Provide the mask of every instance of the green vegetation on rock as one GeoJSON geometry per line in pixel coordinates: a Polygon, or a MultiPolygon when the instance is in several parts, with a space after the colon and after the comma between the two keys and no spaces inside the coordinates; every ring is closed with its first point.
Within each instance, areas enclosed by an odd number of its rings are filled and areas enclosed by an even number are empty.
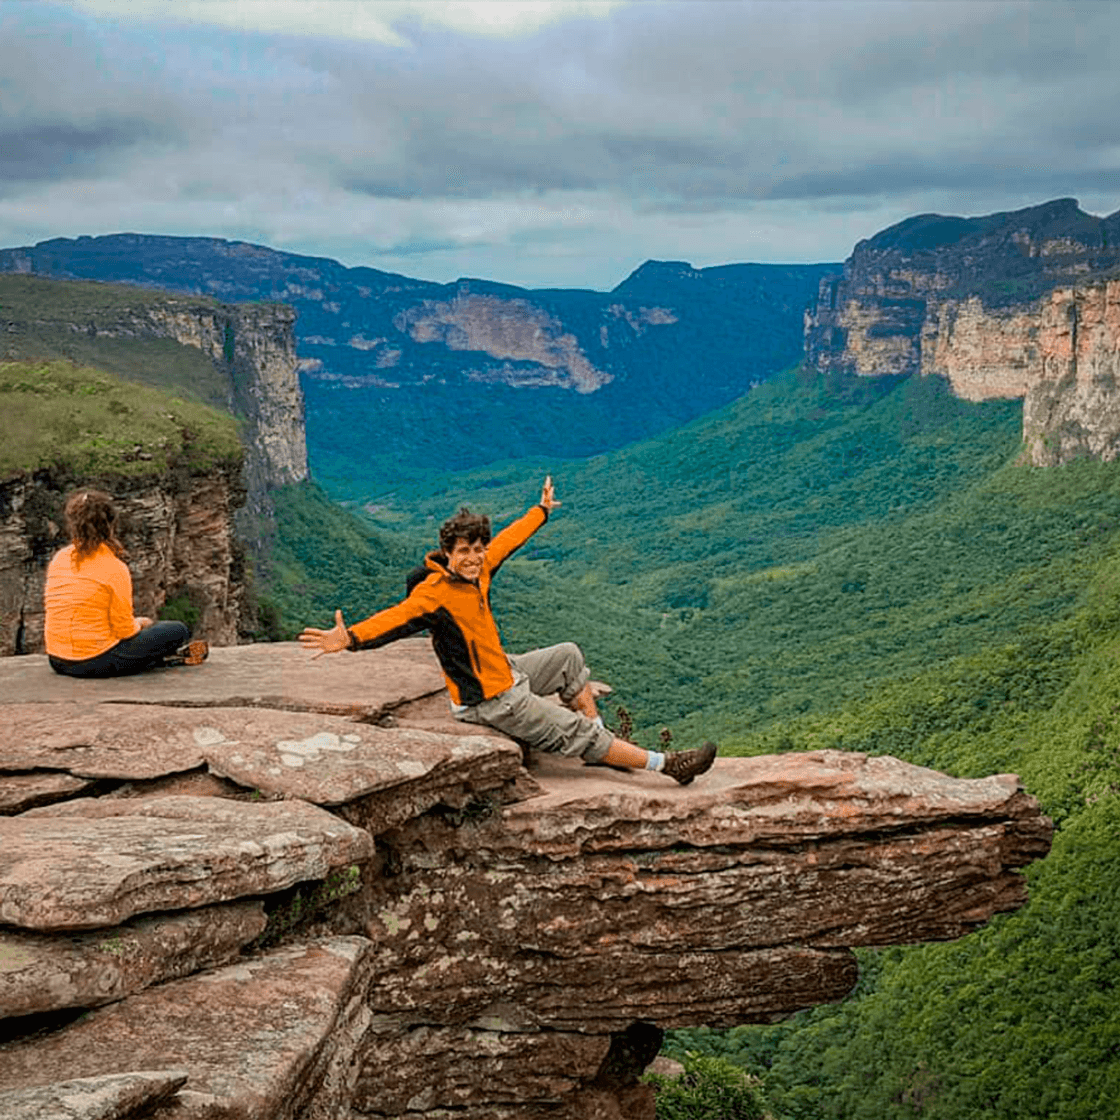
{"type": "Polygon", "coordinates": [[[235,419],[196,401],[186,401],[162,391],[130,383],[110,373],[61,360],[0,362],[0,477],[48,469],[83,479],[137,478],[181,468],[193,473],[240,462],[243,453],[235,419]]]}
{"type": "Polygon", "coordinates": [[[228,412],[230,406],[228,381],[199,348],[167,338],[149,337],[152,326],[143,319],[149,313],[190,315],[192,309],[214,310],[218,302],[203,296],[188,297],[126,285],[79,281],[51,280],[35,276],[0,274],[0,319],[7,327],[0,339],[0,361],[41,361],[59,359],[102,370],[189,400],[199,400],[228,412]]]}
{"type": "Polygon", "coordinates": [[[653,1073],[644,1078],[655,1090],[657,1120],[764,1120],[767,1115],[758,1080],[744,1072],[741,1066],[716,1056],[687,1052],[682,1054],[683,1074],[678,1078],[670,1078],[653,1073]]]}

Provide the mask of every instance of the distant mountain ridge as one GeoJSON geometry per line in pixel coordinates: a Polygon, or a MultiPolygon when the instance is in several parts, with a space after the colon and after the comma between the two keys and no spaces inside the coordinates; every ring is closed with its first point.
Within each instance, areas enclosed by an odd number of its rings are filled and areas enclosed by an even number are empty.
{"type": "Polygon", "coordinates": [[[215,297],[226,302],[266,300],[288,303],[297,310],[296,338],[307,405],[309,447],[316,472],[339,496],[365,496],[370,486],[504,458],[544,454],[561,458],[596,454],[677,425],[728,402],[797,360],[802,350],[802,318],[823,277],[840,266],[733,264],[698,270],[683,262],[647,262],[609,293],[559,289],[528,290],[476,278],[441,285],[368,268],[216,239],[120,234],[45,241],[31,247],[0,250],[0,271],[121,282],[215,297]]]}

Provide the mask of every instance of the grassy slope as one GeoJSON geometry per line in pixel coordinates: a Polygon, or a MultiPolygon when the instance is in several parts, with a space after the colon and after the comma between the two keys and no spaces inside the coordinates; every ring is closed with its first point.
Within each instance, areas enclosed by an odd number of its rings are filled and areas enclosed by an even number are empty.
{"type": "Polygon", "coordinates": [[[134,384],[102,370],[79,366],[63,360],[0,361],[0,477],[46,469],[78,480],[132,478],[164,473],[176,466],[202,471],[221,463],[240,462],[242,451],[235,419],[198,402],[184,400],[161,391],[134,384]]]}
{"type": "Polygon", "coordinates": [[[679,743],[714,729],[734,754],[831,746],[889,753],[961,775],[1016,771],[1058,824],[1052,855],[1029,870],[1031,903],[960,942],[861,954],[866,978],[853,998],[770,1027],[677,1033],[674,1044],[724,1053],[764,1076],[775,1117],[811,1120],[1090,1118],[1120,1109],[1120,1016],[1115,999],[1120,973],[1120,824],[1120,466],[1086,462],[1044,472],[1017,463],[1019,414],[1011,403],[972,405],[951,399],[937,380],[832,385],[792,372],[732,406],[666,437],[585,463],[517,462],[378,498],[377,519],[423,548],[437,521],[464,499],[504,521],[535,499],[540,477],[551,468],[566,507],[502,573],[495,595],[510,648],[573,637],[587,646],[598,674],[612,681],[638,716],[640,735],[651,741],[660,722],[670,723],[679,743]]]}
{"type": "Polygon", "coordinates": [[[166,339],[111,337],[97,332],[97,326],[116,325],[127,313],[150,307],[174,309],[217,305],[207,297],[186,297],[130,286],[81,281],[59,281],[30,276],[0,274],[0,321],[10,326],[0,337],[0,360],[64,360],[116,374],[125,379],[228,410],[228,384],[213,364],[197,348],[166,339]]]}

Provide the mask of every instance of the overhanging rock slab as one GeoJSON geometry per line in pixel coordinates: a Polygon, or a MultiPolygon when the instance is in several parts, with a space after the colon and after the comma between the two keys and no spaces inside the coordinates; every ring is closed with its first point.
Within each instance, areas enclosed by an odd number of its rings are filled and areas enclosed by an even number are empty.
{"type": "Polygon", "coordinates": [[[1025,900],[1027,883],[1017,869],[1047,852],[1051,825],[1012,774],[964,781],[891,759],[836,752],[718,760],[712,770],[684,789],[653,773],[620,774],[549,756],[534,771],[544,792],[472,821],[416,820],[384,836],[396,869],[371,908],[368,929],[380,962],[371,1002],[378,1010],[427,1008],[446,1025],[480,1014],[489,1001],[504,999],[524,1008],[538,1029],[618,1030],[634,1019],[674,1026],[754,1021],[841,997],[856,980],[850,946],[901,944],[957,937],[1025,900]]]}
{"type": "Polygon", "coordinates": [[[701,848],[732,842],[739,847],[777,843],[788,847],[822,839],[945,825],[970,820],[986,823],[1005,822],[1009,866],[1022,866],[1049,850],[1050,822],[1039,815],[1036,801],[1023,793],[1016,774],[1003,774],[977,779],[960,779],[892,758],[831,750],[744,758],[719,759],[713,769],[683,790],[654,772],[596,773],[557,756],[543,756],[533,774],[547,789],[545,796],[504,809],[501,834],[495,832],[493,846],[555,858],[622,850],[655,850],[682,845],[701,848]]]}
{"type": "Polygon", "coordinates": [[[258,804],[207,797],[173,796],[137,799],[85,799],[33,810],[15,817],[0,818],[0,922],[41,931],[113,927],[141,912],[190,908],[281,890],[300,881],[322,879],[334,868],[369,858],[374,851],[372,837],[324,810],[298,800],[258,804]]]}
{"type": "MultiPolygon", "coordinates": [[[[839,1000],[851,990],[859,976],[855,957],[846,950],[790,946],[711,952],[699,944],[690,949],[661,952],[637,951],[625,944],[625,935],[590,942],[583,954],[557,960],[531,951],[502,953],[486,943],[484,937],[442,939],[436,931],[431,948],[413,958],[400,950],[400,940],[377,946],[374,977],[367,1000],[375,1010],[384,1014],[404,1012],[433,1027],[486,1019],[497,1004],[517,1007],[516,1025],[520,1031],[566,1031],[609,1035],[640,1019],[667,1028],[701,1025],[728,1027],[746,1022],[764,1022],[816,1004],[839,1000]]],[[[702,942],[703,926],[691,926],[693,941],[702,942]]]]}

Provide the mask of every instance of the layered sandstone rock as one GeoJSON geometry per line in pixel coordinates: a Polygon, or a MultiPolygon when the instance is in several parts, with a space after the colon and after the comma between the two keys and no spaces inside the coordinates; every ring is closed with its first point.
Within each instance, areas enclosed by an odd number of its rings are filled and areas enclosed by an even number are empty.
{"type": "Polygon", "coordinates": [[[869,376],[934,374],[947,378],[955,394],[965,399],[1024,398],[1024,438],[1033,463],[1046,466],[1086,455],[1111,461],[1120,449],[1120,401],[1115,384],[1120,358],[1120,214],[1101,220],[1082,213],[1073,200],[1060,200],[1037,208],[980,219],[952,219],[929,215],[909,220],[857,245],[842,274],[822,282],[816,307],[806,315],[806,355],[819,370],[869,376]]]}
{"type": "Polygon", "coordinates": [[[0,1100],[7,1116],[78,1103],[67,1115],[240,1120],[412,1120],[653,1119],[652,1095],[637,1080],[668,1027],[759,1022],[844,995],[857,980],[852,947],[958,937],[1026,897],[1019,868],[1047,852],[1051,827],[1012,774],[962,781],[894,760],[833,751],[726,760],[685,788],[655,773],[624,773],[547,755],[523,769],[518,745],[449,719],[430,646],[412,639],[382,650],[313,661],[295,645],[225,648],[204,665],[107,683],[60,680],[36,656],[0,662],[0,824],[0,1020],[0,1100]],[[27,784],[54,777],[79,783],[50,787],[53,803],[20,812],[27,784]]]}

